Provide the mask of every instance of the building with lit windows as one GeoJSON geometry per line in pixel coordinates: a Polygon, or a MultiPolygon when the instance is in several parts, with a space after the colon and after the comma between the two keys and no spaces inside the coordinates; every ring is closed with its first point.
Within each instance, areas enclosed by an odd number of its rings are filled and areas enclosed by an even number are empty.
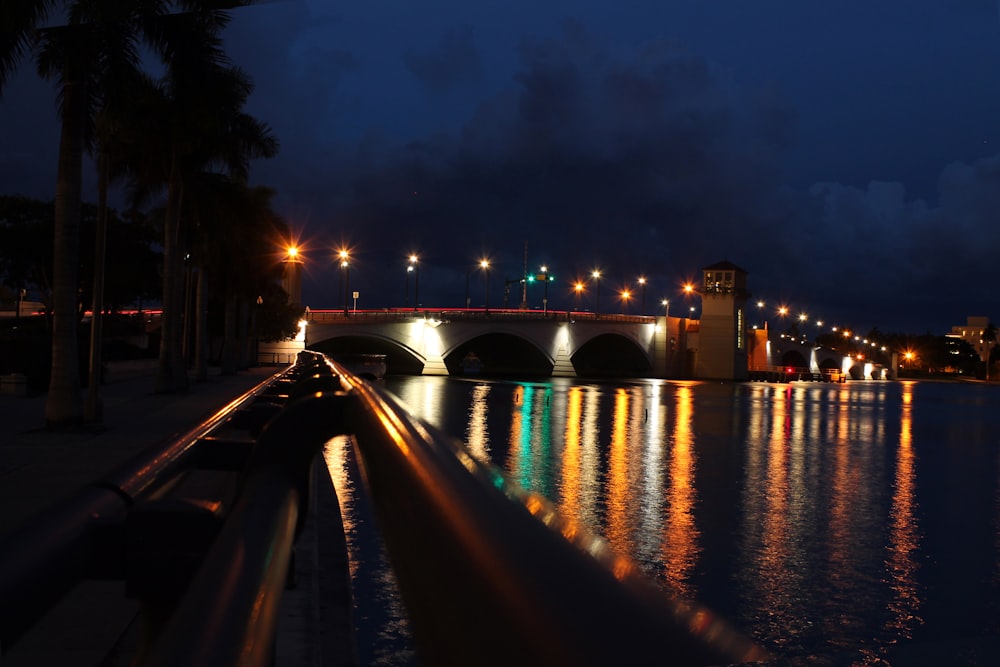
{"type": "Polygon", "coordinates": [[[959,338],[966,341],[971,344],[979,356],[981,361],[986,362],[989,356],[991,348],[996,345],[998,341],[988,341],[985,337],[986,331],[990,324],[990,318],[983,316],[968,316],[966,325],[953,326],[951,333],[946,335],[949,337],[959,338]]]}
{"type": "Polygon", "coordinates": [[[745,380],[748,376],[748,355],[746,333],[746,304],[750,294],[747,288],[747,272],[731,262],[723,261],[704,268],[700,293],[702,304],[695,359],[695,378],[745,380]]]}

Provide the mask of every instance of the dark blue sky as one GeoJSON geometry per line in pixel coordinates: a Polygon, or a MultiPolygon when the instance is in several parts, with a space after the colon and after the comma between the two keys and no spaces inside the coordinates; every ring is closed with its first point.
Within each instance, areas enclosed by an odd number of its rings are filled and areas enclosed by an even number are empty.
{"type": "MultiPolygon", "coordinates": [[[[601,306],[612,303],[611,289],[647,275],[650,304],[677,295],[678,285],[705,265],[726,258],[748,269],[754,295],[851,327],[942,333],[974,313],[1000,320],[997,265],[1000,247],[1000,23],[995,0],[845,0],[837,3],[735,0],[487,2],[373,0],[364,3],[278,2],[237,11],[227,38],[232,56],[258,83],[249,111],[272,125],[283,147],[280,156],[256,167],[253,180],[279,188],[279,207],[311,247],[305,297],[311,307],[337,307],[340,300],[331,254],[342,242],[352,246],[351,286],[361,292],[359,307],[402,305],[406,254],[421,254],[421,302],[450,308],[464,303],[466,272],[485,254],[492,258],[490,305],[501,303],[503,279],[521,276],[525,241],[531,270],[546,262],[560,279],[550,294],[554,307],[568,306],[567,283],[598,266],[603,272],[601,306]]],[[[56,138],[52,94],[25,69],[0,102],[0,176],[4,190],[50,198],[54,182],[56,138]]],[[[473,271],[473,305],[482,303],[482,275],[473,271]]]]}

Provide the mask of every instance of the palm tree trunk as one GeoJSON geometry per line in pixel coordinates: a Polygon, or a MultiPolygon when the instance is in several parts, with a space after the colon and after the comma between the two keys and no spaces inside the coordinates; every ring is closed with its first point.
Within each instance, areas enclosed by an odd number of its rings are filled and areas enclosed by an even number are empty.
{"type": "Polygon", "coordinates": [[[45,422],[50,427],[62,427],[81,423],[83,418],[77,332],[78,305],[77,293],[82,176],[83,134],[86,95],[85,84],[70,81],[64,84],[61,134],[55,200],[53,276],[52,359],[49,389],[45,406],[45,422]]]}
{"type": "Polygon", "coordinates": [[[239,370],[247,370],[250,366],[251,350],[250,327],[250,315],[249,300],[244,297],[239,299],[239,318],[240,328],[239,332],[240,346],[239,370]]]}
{"type": "Polygon", "coordinates": [[[105,263],[107,219],[108,161],[107,152],[102,149],[98,157],[98,181],[99,195],[95,241],[93,292],[88,388],[85,406],[85,421],[98,424],[102,422],[102,407],[100,395],[102,356],[105,263]]]}
{"type": "Polygon", "coordinates": [[[201,382],[207,381],[208,349],[207,318],[208,312],[208,271],[206,267],[200,267],[197,280],[195,335],[195,380],[201,382]]]}
{"type": "MultiPolygon", "coordinates": [[[[181,322],[183,267],[181,259],[180,236],[180,215],[182,191],[175,172],[169,184],[164,226],[164,241],[163,310],[159,361],[155,389],[156,393],[173,393],[187,389],[187,375],[181,351],[181,322]]],[[[176,167],[171,171],[176,172],[176,167]]]]}
{"type": "Polygon", "coordinates": [[[238,312],[236,296],[228,296],[225,301],[224,339],[221,366],[221,373],[225,375],[235,374],[237,370],[239,351],[239,346],[237,338],[237,329],[238,325],[237,318],[238,312]]]}

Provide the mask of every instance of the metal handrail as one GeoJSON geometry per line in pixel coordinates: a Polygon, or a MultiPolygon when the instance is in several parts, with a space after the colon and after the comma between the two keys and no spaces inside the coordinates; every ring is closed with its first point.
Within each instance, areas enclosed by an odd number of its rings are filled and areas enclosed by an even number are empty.
{"type": "MultiPolygon", "coordinates": [[[[287,576],[294,539],[309,500],[312,465],[322,444],[335,435],[352,435],[422,656],[428,664],[635,664],[668,659],[673,664],[720,664],[764,659],[767,654],[702,606],[669,598],[641,574],[637,565],[575,522],[561,517],[545,498],[519,489],[496,469],[473,458],[459,443],[410,415],[388,393],[318,353],[305,352],[282,376],[296,379],[285,395],[289,402],[263,429],[246,464],[237,500],[194,576],[138,658],[143,665],[268,665],[273,658],[277,610],[287,576]]],[[[26,543],[12,541],[0,550],[0,622],[5,648],[37,619],[44,603],[83,577],[88,566],[98,552],[91,519],[65,508],[28,527],[26,543]],[[59,578],[59,585],[46,586],[47,577],[59,578]],[[41,564],[33,568],[25,559],[30,556],[41,564]]],[[[145,475],[171,477],[192,457],[190,439],[203,439],[211,430],[207,421],[164,450],[141,457],[74,499],[108,520],[119,521],[137,494],[146,495],[162,485],[145,475]]],[[[269,381],[242,396],[208,421],[216,424],[276,381],[269,381]]]]}
{"type": "Polygon", "coordinates": [[[563,664],[586,665],[669,663],[702,665],[762,660],[768,654],[698,604],[671,599],[642,575],[635,562],[611,549],[577,522],[562,518],[548,500],[520,489],[496,469],[473,458],[459,443],[410,415],[384,389],[353,377],[328,359],[355,401],[346,415],[384,537],[422,656],[431,664],[563,664]]]}
{"type": "MultiPolygon", "coordinates": [[[[312,397],[290,404],[263,430],[247,468],[239,499],[190,586],[155,643],[139,663],[147,667],[239,665],[263,667],[271,663],[280,600],[285,587],[293,544],[308,506],[312,465],[324,442],[343,430],[345,420],[337,414],[344,409],[346,394],[336,391],[338,380],[331,372],[306,373],[298,384],[297,393],[310,393],[312,397]]],[[[297,362],[299,372],[304,364],[297,362]]]]}
{"type": "Polygon", "coordinates": [[[195,462],[197,442],[232,416],[238,409],[263,393],[279,379],[292,371],[287,369],[252,388],[223,407],[199,425],[178,435],[164,445],[147,449],[116,469],[49,508],[5,535],[0,547],[0,642],[6,651],[60,599],[82,580],[94,573],[120,572],[123,564],[105,562],[108,552],[97,535],[103,527],[122,523],[128,510],[139,500],[154,494],[169,485],[195,462]]]}

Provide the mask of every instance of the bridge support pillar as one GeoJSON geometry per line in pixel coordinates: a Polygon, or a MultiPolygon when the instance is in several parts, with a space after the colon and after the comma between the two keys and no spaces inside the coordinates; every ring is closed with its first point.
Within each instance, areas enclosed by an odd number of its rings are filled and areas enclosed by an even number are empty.
{"type": "Polygon", "coordinates": [[[577,375],[568,352],[566,343],[560,343],[557,349],[551,375],[553,377],[576,377],[577,375]]]}
{"type": "Polygon", "coordinates": [[[668,330],[669,318],[665,316],[663,318],[657,317],[656,322],[653,339],[652,352],[652,373],[653,377],[662,378],[668,378],[668,373],[669,339],[670,335],[668,330]]]}
{"type": "Polygon", "coordinates": [[[421,375],[446,376],[450,374],[446,366],[443,357],[439,354],[434,355],[429,355],[425,358],[421,375]]]}

